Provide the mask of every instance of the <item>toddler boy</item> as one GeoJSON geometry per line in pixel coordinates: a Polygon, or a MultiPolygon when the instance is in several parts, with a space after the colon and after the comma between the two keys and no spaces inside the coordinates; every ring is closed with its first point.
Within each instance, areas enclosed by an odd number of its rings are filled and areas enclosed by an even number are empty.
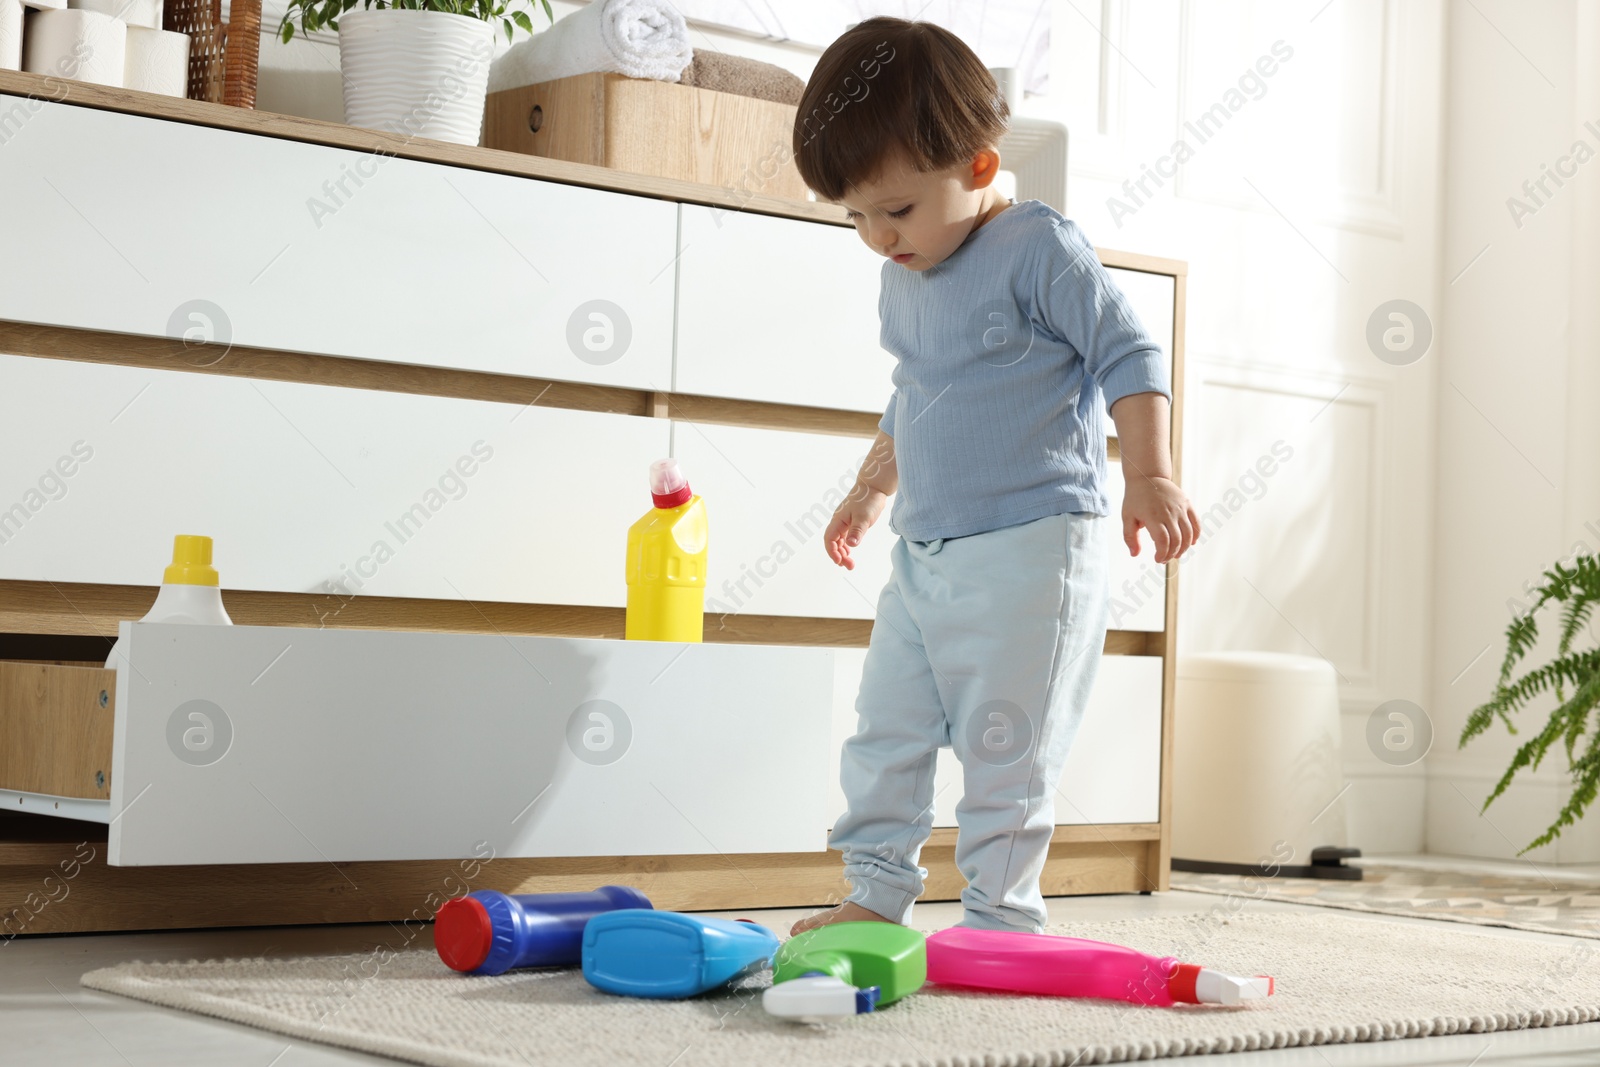
{"type": "Polygon", "coordinates": [[[965,880],[962,926],[1040,932],[1047,917],[1038,882],[1055,825],[1054,792],[1094,680],[1108,623],[1105,403],[1116,427],[1125,479],[1121,537],[1135,556],[1141,526],[1150,532],[1158,564],[1179,557],[1200,535],[1198,514],[1172,478],[1168,434],[1171,395],[1165,360],[1077,225],[1038,200],[1008,201],[993,187],[1009,111],[988,69],[958,37],[934,24],[878,16],[848,29],[820,58],[798,108],[793,147],[800,175],[821,200],[843,205],[867,246],[882,257],[879,341],[896,359],[894,390],[853,490],[834,515],[823,540],[832,560],[853,569],[852,551],[894,493],[892,575],[880,595],[856,706],[859,727],[841,752],[841,782],[849,807],[833,828],[829,847],[841,850],[852,890],[844,903],[795,923],[794,934],[828,922],[874,920],[908,923],[927,870],[916,865],[933,818],[936,750],[950,744],[963,766],[955,861],[965,880]]]}

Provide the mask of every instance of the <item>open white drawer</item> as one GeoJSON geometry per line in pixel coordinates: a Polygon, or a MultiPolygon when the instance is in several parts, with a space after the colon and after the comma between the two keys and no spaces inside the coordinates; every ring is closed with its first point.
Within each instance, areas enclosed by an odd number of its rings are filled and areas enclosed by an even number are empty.
{"type": "MultiPolygon", "coordinates": [[[[555,857],[823,851],[827,824],[825,807],[833,654],[825,648],[247,626],[219,627],[123,622],[119,628],[129,658],[117,671],[108,801],[100,801],[113,865],[324,862],[505,857],[555,857]]],[[[108,680],[112,673],[83,668],[52,668],[108,680]]]]}

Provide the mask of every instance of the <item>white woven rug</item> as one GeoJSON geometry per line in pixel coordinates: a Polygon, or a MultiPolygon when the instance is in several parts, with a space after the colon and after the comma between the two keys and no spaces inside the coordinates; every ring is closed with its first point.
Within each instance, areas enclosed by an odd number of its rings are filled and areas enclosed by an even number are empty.
{"type": "Polygon", "coordinates": [[[1233,912],[1222,904],[1210,914],[1054,924],[1049,932],[1111,941],[1241,974],[1270,973],[1277,981],[1273,997],[1241,1006],[1142,1007],[1116,1002],[957,992],[930,986],[881,1012],[826,1026],[799,1026],[767,1017],[759,1003],[770,972],[733,991],[686,1001],[650,1001],[606,995],[588,986],[577,970],[470,977],[447,971],[430,949],[289,960],[242,960],[118,965],[85,974],[83,985],[317,1041],[428,1064],[587,1067],[632,1062],[678,1067],[854,1065],[966,1067],[1062,1065],[1570,1024],[1600,1019],[1600,974],[1593,941],[1550,942],[1454,925],[1367,919],[1328,910],[1319,914],[1233,912]]]}
{"type": "Polygon", "coordinates": [[[1172,871],[1171,888],[1202,893],[1484,925],[1600,939],[1600,879],[1531,865],[1508,873],[1488,873],[1433,867],[1405,866],[1360,859],[1363,879],[1355,881],[1280,876],[1269,879],[1238,875],[1172,871]]]}

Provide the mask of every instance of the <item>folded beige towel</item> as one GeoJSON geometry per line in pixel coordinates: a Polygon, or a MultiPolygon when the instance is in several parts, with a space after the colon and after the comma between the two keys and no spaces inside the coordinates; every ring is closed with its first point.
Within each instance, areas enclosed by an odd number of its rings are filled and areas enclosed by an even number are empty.
{"type": "Polygon", "coordinates": [[[681,72],[679,84],[797,105],[804,90],[805,82],[790,71],[770,63],[709,50],[693,49],[691,61],[681,72]]]}

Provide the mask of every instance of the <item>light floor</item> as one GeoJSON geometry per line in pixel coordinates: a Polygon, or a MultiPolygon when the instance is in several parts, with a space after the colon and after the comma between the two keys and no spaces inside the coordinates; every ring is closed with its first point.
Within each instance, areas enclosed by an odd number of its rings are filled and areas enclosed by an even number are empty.
{"type": "MultiPolygon", "coordinates": [[[[322,1067],[399,1062],[316,1044],[295,1041],[264,1031],[81,988],[77,981],[84,972],[122,961],[261,956],[287,957],[367,951],[380,944],[395,944],[395,929],[383,923],[330,927],[280,927],[127,934],[24,937],[0,944],[0,1065],[60,1064],[125,1067],[227,1064],[260,1067],[322,1067]]],[[[1525,1064],[1535,1067],[1573,1067],[1600,1064],[1600,1023],[1504,1032],[1332,1045],[1174,1059],[1160,1062],[1208,1067],[1348,1067],[1352,1065],[1478,1065],[1525,1064]]],[[[1164,894],[1056,898],[1049,901],[1053,921],[1074,917],[1105,919],[1204,911],[1215,905],[1217,897],[1174,890],[1164,894]]],[[[1528,865],[1430,856],[1366,856],[1367,861],[1512,873],[1528,865]]],[[[958,904],[919,904],[915,920],[920,927],[952,924],[961,917],[958,904]]],[[[716,913],[732,918],[746,917],[781,930],[811,909],[716,913]]],[[[1323,910],[1256,900],[1249,907],[1265,910],[1323,910]]],[[[1556,935],[1496,929],[1498,936],[1570,940],[1556,935]]],[[[1342,912],[1356,920],[1427,921],[1342,912]]],[[[1600,875],[1600,868],[1563,868],[1575,874],[1600,875]]],[[[619,1048],[618,1064],[631,1062],[619,1048]]]]}

